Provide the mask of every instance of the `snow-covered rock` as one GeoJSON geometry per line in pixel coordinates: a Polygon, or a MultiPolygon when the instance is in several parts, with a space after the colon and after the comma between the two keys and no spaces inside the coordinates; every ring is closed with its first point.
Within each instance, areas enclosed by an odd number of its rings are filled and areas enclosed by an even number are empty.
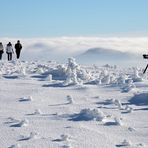
{"type": "Polygon", "coordinates": [[[104,118],[106,117],[102,111],[98,109],[92,109],[92,110],[88,108],[86,109],[82,109],[80,112],[80,113],[73,117],[73,120],[82,121],[80,120],[89,121],[90,120],[103,121],[104,118]]]}

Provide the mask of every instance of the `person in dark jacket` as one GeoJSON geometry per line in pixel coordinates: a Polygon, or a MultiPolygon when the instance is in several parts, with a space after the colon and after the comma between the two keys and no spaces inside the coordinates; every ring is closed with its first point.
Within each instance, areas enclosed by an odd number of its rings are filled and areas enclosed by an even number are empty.
{"type": "Polygon", "coordinates": [[[2,59],[2,55],[4,52],[3,44],[0,42],[0,61],[2,59]]]}
{"type": "Polygon", "coordinates": [[[15,50],[17,59],[19,59],[21,50],[22,48],[22,46],[19,40],[18,40],[16,44],[15,45],[15,50]]]}

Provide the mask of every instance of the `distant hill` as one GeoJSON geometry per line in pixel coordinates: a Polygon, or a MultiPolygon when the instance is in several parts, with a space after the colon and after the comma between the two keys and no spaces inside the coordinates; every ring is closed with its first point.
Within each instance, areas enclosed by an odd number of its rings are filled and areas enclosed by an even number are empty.
{"type": "Polygon", "coordinates": [[[135,60],[140,57],[138,55],[127,52],[124,52],[111,49],[101,48],[92,48],[90,49],[89,49],[83,53],[76,56],[76,58],[82,62],[83,63],[100,63],[98,62],[103,63],[111,63],[115,64],[122,63],[128,61],[135,60]]]}

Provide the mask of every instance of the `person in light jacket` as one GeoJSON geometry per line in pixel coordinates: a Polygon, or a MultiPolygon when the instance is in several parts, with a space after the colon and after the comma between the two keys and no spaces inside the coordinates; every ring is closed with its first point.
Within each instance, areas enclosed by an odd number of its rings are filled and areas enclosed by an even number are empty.
{"type": "Polygon", "coordinates": [[[0,42],[0,61],[2,59],[2,55],[4,52],[3,44],[0,42]]]}
{"type": "Polygon", "coordinates": [[[6,47],[6,51],[8,59],[8,61],[11,61],[12,59],[12,54],[14,53],[13,48],[11,42],[9,42],[6,47]]]}

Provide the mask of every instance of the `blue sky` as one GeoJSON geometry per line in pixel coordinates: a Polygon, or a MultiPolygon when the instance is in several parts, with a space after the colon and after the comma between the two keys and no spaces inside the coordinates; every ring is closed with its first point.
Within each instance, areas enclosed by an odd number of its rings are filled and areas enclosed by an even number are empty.
{"type": "Polygon", "coordinates": [[[72,36],[92,36],[125,34],[134,34],[138,33],[143,34],[148,34],[148,0],[0,0],[1,7],[0,10],[0,16],[1,20],[0,29],[0,37],[49,37],[72,36]]]}

